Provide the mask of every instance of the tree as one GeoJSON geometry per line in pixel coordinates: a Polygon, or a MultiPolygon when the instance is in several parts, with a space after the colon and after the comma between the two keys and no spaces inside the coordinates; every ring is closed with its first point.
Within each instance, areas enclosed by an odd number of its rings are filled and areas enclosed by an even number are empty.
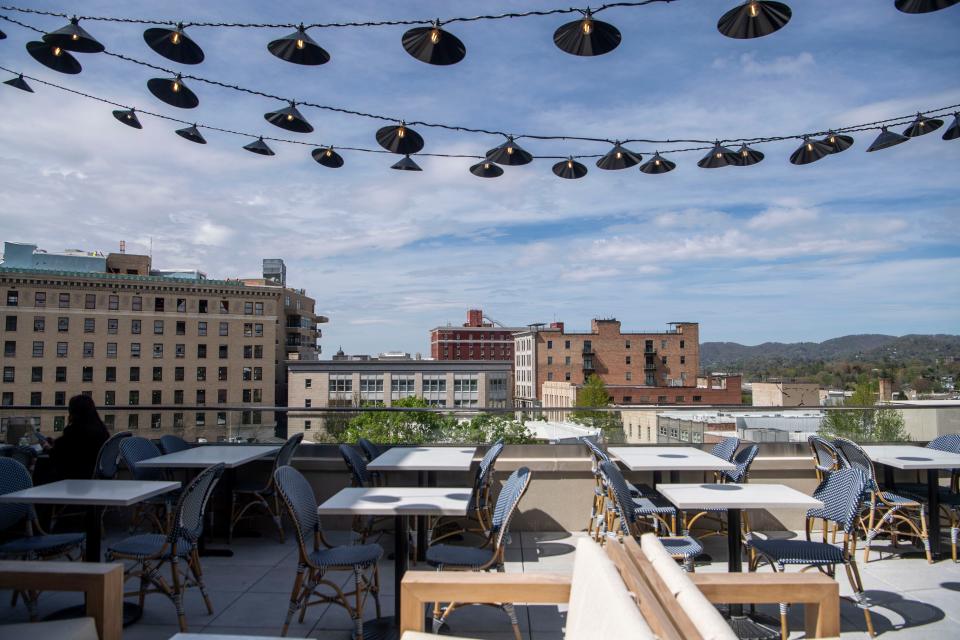
{"type": "MultiPolygon", "coordinates": [[[[442,440],[442,431],[445,426],[449,427],[455,419],[438,413],[423,411],[396,412],[382,411],[363,411],[350,421],[342,436],[344,442],[355,442],[362,437],[379,444],[419,444],[442,440]]],[[[408,397],[392,403],[393,408],[426,408],[430,406],[424,399],[416,397],[408,397]]]]}
{"type": "MultiPolygon", "coordinates": [[[[610,396],[602,379],[597,374],[591,374],[584,385],[578,390],[576,406],[581,407],[608,407],[610,403],[610,396]]],[[[622,425],[618,412],[579,410],[573,412],[571,416],[572,421],[592,427],[611,431],[622,430],[622,425]]]]}
{"type": "Polygon", "coordinates": [[[529,443],[534,441],[533,435],[523,422],[513,419],[506,415],[481,413],[469,420],[459,421],[443,430],[443,442],[470,444],[479,444],[492,443],[502,439],[507,444],[522,444],[529,443]]]}
{"type": "MultiPolygon", "coordinates": [[[[875,409],[829,411],[820,428],[820,434],[829,437],[842,437],[858,442],[875,442],[904,441],[908,440],[904,427],[904,421],[901,413],[894,409],[884,407],[875,409]]],[[[872,382],[857,384],[851,397],[843,405],[870,407],[875,406],[876,387],[872,382]]]]}

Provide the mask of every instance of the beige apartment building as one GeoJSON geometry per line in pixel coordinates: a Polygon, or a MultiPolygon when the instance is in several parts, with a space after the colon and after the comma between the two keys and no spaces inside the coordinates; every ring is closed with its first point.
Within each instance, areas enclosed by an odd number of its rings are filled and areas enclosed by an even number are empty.
{"type": "Polygon", "coordinates": [[[66,417],[65,405],[72,395],[83,393],[92,396],[110,430],[130,430],[151,438],[168,433],[214,441],[235,437],[269,440],[275,436],[278,415],[267,408],[283,404],[286,359],[316,357],[316,318],[313,300],[268,278],[248,285],[241,281],[207,279],[201,272],[152,270],[149,256],[125,254],[48,254],[31,245],[6,244],[0,275],[1,296],[0,413],[4,423],[13,416],[28,417],[49,436],[64,428],[66,417]]]}
{"type": "Polygon", "coordinates": [[[382,404],[389,407],[398,400],[418,396],[434,407],[457,409],[507,408],[513,405],[510,361],[481,361],[427,360],[398,357],[343,356],[341,352],[332,360],[308,362],[300,361],[288,362],[289,414],[288,435],[303,432],[308,440],[322,440],[326,434],[326,416],[319,412],[295,411],[293,407],[310,409],[359,407],[366,404],[382,404]]]}
{"type": "Polygon", "coordinates": [[[821,401],[819,385],[815,383],[756,382],[755,382],[751,384],[752,406],[764,407],[768,406],[775,407],[817,407],[821,405],[821,401]]]}

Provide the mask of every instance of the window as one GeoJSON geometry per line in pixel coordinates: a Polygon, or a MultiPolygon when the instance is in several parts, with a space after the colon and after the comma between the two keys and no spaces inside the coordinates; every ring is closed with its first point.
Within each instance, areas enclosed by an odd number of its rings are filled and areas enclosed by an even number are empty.
{"type": "Polygon", "coordinates": [[[140,319],[132,319],[131,322],[131,333],[137,335],[141,334],[141,330],[142,322],[140,319]]]}
{"type": "Polygon", "coordinates": [[[177,312],[185,313],[187,309],[187,302],[185,298],[176,298],[176,306],[177,312]]]}
{"type": "Polygon", "coordinates": [[[570,365],[571,363],[571,356],[565,356],[564,363],[566,365],[570,365]]]}
{"type": "Polygon", "coordinates": [[[661,395],[657,397],[657,402],[658,404],[662,404],[667,402],[667,396],[663,395],[661,395]]]}
{"type": "Polygon", "coordinates": [[[264,325],[261,323],[255,323],[254,328],[254,337],[263,337],[264,333],[264,328],[263,330],[264,325]]]}
{"type": "MultiPolygon", "coordinates": [[[[12,392],[3,392],[0,398],[0,405],[5,406],[10,406],[14,404],[14,397],[12,392]]],[[[7,418],[3,418],[4,425],[7,418]]],[[[2,429],[1,430],[5,429],[5,427],[2,429]]]]}
{"type": "Polygon", "coordinates": [[[153,390],[151,393],[151,403],[154,405],[158,405],[162,404],[162,390],[153,390]]]}
{"type": "Polygon", "coordinates": [[[58,304],[59,308],[70,308],[70,293],[60,293],[58,297],[58,304]]]}
{"type": "Polygon", "coordinates": [[[163,312],[165,305],[165,299],[160,297],[155,298],[154,309],[155,312],[163,312]]]}
{"type": "Polygon", "coordinates": [[[119,296],[112,294],[108,296],[108,310],[119,310],[119,296]]]}
{"type": "Polygon", "coordinates": [[[198,313],[208,313],[208,300],[204,299],[198,300],[198,313]]]}
{"type": "Polygon", "coordinates": [[[115,399],[116,392],[112,390],[104,391],[104,404],[108,406],[113,406],[116,402],[116,397],[115,399]]]}
{"type": "Polygon", "coordinates": [[[69,317],[58,317],[58,332],[69,332],[69,317]]]}
{"type": "Polygon", "coordinates": [[[197,427],[205,427],[205,412],[196,412],[195,417],[195,423],[197,427]]]}
{"type": "MultiPolygon", "coordinates": [[[[312,399],[308,398],[304,400],[304,408],[308,408],[312,407],[312,399]]],[[[244,390],[245,394],[249,391],[248,390],[244,390]]]]}
{"type": "Polygon", "coordinates": [[[661,362],[663,365],[667,365],[667,356],[662,356],[661,358],[661,362]]]}
{"type": "Polygon", "coordinates": [[[54,395],[54,406],[66,406],[66,393],[63,391],[56,391],[54,395]]]}
{"type": "Polygon", "coordinates": [[[227,381],[228,377],[228,371],[227,367],[221,367],[218,367],[218,373],[217,377],[218,381],[227,381]]]}
{"type": "Polygon", "coordinates": [[[155,343],[153,346],[153,358],[163,358],[163,344],[155,343]]]}
{"type": "MultiPolygon", "coordinates": [[[[248,403],[252,402],[252,389],[242,389],[242,403],[248,403]]],[[[305,402],[311,402],[308,398],[305,402]]],[[[304,406],[309,406],[308,404],[304,406]]]]}
{"type": "Polygon", "coordinates": [[[197,344],[197,359],[205,359],[207,356],[207,344],[197,344]]]}
{"type": "Polygon", "coordinates": [[[133,366],[135,367],[130,367],[129,372],[129,381],[134,382],[140,382],[140,367],[133,366]]]}
{"type": "Polygon", "coordinates": [[[155,413],[151,415],[151,429],[158,430],[161,428],[161,414],[155,413]]]}
{"type": "Polygon", "coordinates": [[[177,321],[175,327],[176,335],[181,335],[181,336],[186,334],[186,321],[177,321]]]}
{"type": "Polygon", "coordinates": [[[243,327],[243,331],[244,337],[253,337],[253,323],[244,323],[243,327]]]}
{"type": "Polygon", "coordinates": [[[548,372],[547,375],[547,379],[548,381],[552,381],[553,379],[553,372],[548,372]]]}
{"type": "Polygon", "coordinates": [[[565,375],[565,381],[569,381],[571,380],[571,376],[570,372],[566,372],[565,375]]]}
{"type": "Polygon", "coordinates": [[[678,403],[684,403],[685,401],[685,396],[679,395],[680,396],[675,396],[675,402],[678,403]]]}
{"type": "Polygon", "coordinates": [[[627,395],[623,396],[622,402],[625,404],[630,403],[632,403],[632,396],[625,396],[627,395]]]}
{"type": "Polygon", "coordinates": [[[631,342],[630,340],[626,340],[625,343],[625,347],[626,349],[630,349],[631,347],[631,342]]]}
{"type": "Polygon", "coordinates": [[[221,300],[219,303],[219,309],[220,313],[229,313],[229,302],[226,300],[221,300]]]}
{"type": "Polygon", "coordinates": [[[564,348],[566,349],[570,349],[571,345],[571,341],[569,340],[565,340],[565,344],[564,348]]]}
{"type": "Polygon", "coordinates": [[[94,342],[83,342],[83,349],[82,354],[84,358],[94,358],[94,342]]]}
{"type": "Polygon", "coordinates": [[[152,380],[158,382],[162,381],[163,376],[162,373],[162,367],[152,367],[152,380]]]}
{"type": "Polygon", "coordinates": [[[198,324],[198,336],[207,336],[207,321],[199,321],[198,324]]]}
{"type": "Polygon", "coordinates": [[[108,318],[107,323],[107,333],[115,336],[118,332],[119,320],[115,318],[108,318]]]}
{"type": "Polygon", "coordinates": [[[679,343],[679,347],[680,349],[684,349],[685,347],[685,342],[684,340],[680,340],[679,343]]]}
{"type": "Polygon", "coordinates": [[[246,359],[252,359],[253,355],[253,345],[245,345],[243,348],[243,357],[246,359]]]}
{"type": "Polygon", "coordinates": [[[17,316],[8,315],[5,319],[5,331],[17,331],[17,316]]]}
{"type": "Polygon", "coordinates": [[[228,345],[220,344],[218,350],[218,355],[219,359],[228,359],[228,345]]]}
{"type": "Polygon", "coordinates": [[[263,379],[263,372],[262,367],[254,367],[253,376],[254,381],[259,381],[263,379]]]}
{"type": "Polygon", "coordinates": [[[133,296],[131,302],[131,309],[134,311],[142,311],[142,296],[133,296]]]}
{"type": "Polygon", "coordinates": [[[253,303],[251,302],[245,302],[244,305],[244,314],[247,315],[252,315],[253,313],[253,303]]]}
{"type": "MultiPolygon", "coordinates": [[[[352,393],[352,376],[349,374],[332,374],[329,376],[328,391],[331,393],[352,393]]],[[[396,382],[398,377],[394,377],[394,385],[396,382]]]]}
{"type": "Polygon", "coordinates": [[[226,412],[217,412],[217,426],[226,426],[227,422],[226,412]]]}
{"type": "Polygon", "coordinates": [[[15,380],[15,368],[12,366],[5,366],[3,369],[3,382],[8,383],[13,383],[15,380]]]}
{"type": "Polygon", "coordinates": [[[263,357],[263,346],[261,345],[255,345],[254,348],[254,359],[262,359],[263,357]]]}
{"type": "Polygon", "coordinates": [[[117,356],[117,343],[113,342],[108,342],[106,345],[106,357],[115,359],[117,356]]]}
{"type": "Polygon", "coordinates": [[[130,358],[139,358],[141,354],[141,343],[131,343],[130,348],[130,358]]]}
{"type": "Polygon", "coordinates": [[[631,381],[632,379],[632,372],[628,371],[626,372],[625,373],[625,378],[627,381],[631,381]]]}
{"type": "Polygon", "coordinates": [[[204,405],[206,402],[206,393],[204,389],[198,389],[196,392],[196,405],[204,405]]]}
{"type": "Polygon", "coordinates": [[[310,430],[311,428],[311,420],[305,420],[304,423],[304,430],[310,430]]]}
{"type": "Polygon", "coordinates": [[[219,322],[219,336],[229,336],[229,322],[219,322]]]}
{"type": "Polygon", "coordinates": [[[553,356],[547,356],[547,365],[552,365],[553,363],[553,356]]]}
{"type": "Polygon", "coordinates": [[[105,414],[103,417],[104,424],[111,432],[115,428],[116,418],[115,414],[105,414]]]}
{"type": "Polygon", "coordinates": [[[184,400],[184,394],[183,390],[174,390],[174,401],[173,399],[174,404],[183,404],[184,400]]]}
{"type": "Polygon", "coordinates": [[[32,367],[31,376],[31,382],[35,383],[39,383],[43,381],[43,367],[32,367]]]}
{"type": "Polygon", "coordinates": [[[197,381],[206,381],[206,367],[197,367],[196,372],[196,377],[197,381]]]}
{"type": "Polygon", "coordinates": [[[34,316],[34,332],[44,332],[45,328],[45,316],[34,316]]]}
{"type": "Polygon", "coordinates": [[[164,331],[164,320],[154,320],[154,328],[153,333],[156,335],[163,335],[164,331]]]}
{"type": "Polygon", "coordinates": [[[128,429],[135,430],[139,428],[139,414],[128,414],[128,429]]]}
{"type": "Polygon", "coordinates": [[[174,378],[175,381],[184,381],[185,377],[185,371],[184,367],[175,367],[175,371],[174,378]]]}
{"type": "Polygon", "coordinates": [[[84,318],[84,333],[95,333],[95,318],[84,318]]]}
{"type": "Polygon", "coordinates": [[[228,394],[226,389],[218,389],[217,394],[217,401],[219,404],[223,404],[227,402],[228,394]]]}
{"type": "Polygon", "coordinates": [[[84,309],[96,309],[96,294],[85,294],[85,300],[84,309]]]}
{"type": "Polygon", "coordinates": [[[175,358],[185,358],[185,344],[175,344],[175,358]]]}
{"type": "Polygon", "coordinates": [[[251,367],[242,367],[242,381],[251,381],[253,372],[251,367]]]}
{"type": "Polygon", "coordinates": [[[415,395],[415,377],[412,375],[393,375],[391,382],[391,399],[401,399],[415,395]]]}
{"type": "Polygon", "coordinates": [[[255,307],[254,312],[255,315],[260,316],[264,315],[264,303],[260,302],[256,302],[254,306],[255,307]]]}
{"type": "Polygon", "coordinates": [[[681,365],[685,364],[685,356],[680,356],[680,363],[681,365]]]}
{"type": "Polygon", "coordinates": [[[82,382],[93,382],[93,366],[87,366],[82,368],[82,382]]]}
{"type": "Polygon", "coordinates": [[[10,340],[4,342],[4,356],[12,358],[16,356],[16,341],[8,341],[10,340]]]}
{"type": "Polygon", "coordinates": [[[18,306],[19,296],[19,292],[17,291],[8,290],[7,295],[7,306],[18,306]]]}
{"type": "Polygon", "coordinates": [[[552,349],[553,347],[553,342],[552,340],[548,340],[547,343],[547,349],[552,349]]]}
{"type": "Polygon", "coordinates": [[[630,365],[631,363],[631,356],[626,356],[625,359],[625,363],[626,365],[630,365]]]}
{"type": "Polygon", "coordinates": [[[305,381],[305,388],[312,388],[312,379],[308,378],[306,378],[305,381]]]}
{"type": "Polygon", "coordinates": [[[46,292],[35,292],[35,307],[46,307],[46,292]]]}
{"type": "Polygon", "coordinates": [[[34,341],[32,345],[32,356],[36,358],[43,357],[44,353],[44,341],[34,341]]]}
{"type": "Polygon", "coordinates": [[[117,378],[117,368],[114,366],[109,366],[105,368],[105,382],[116,382],[117,378]]]}
{"type": "Polygon", "coordinates": [[[61,383],[67,381],[67,368],[64,366],[57,366],[55,370],[55,382],[59,382],[61,383]]]}

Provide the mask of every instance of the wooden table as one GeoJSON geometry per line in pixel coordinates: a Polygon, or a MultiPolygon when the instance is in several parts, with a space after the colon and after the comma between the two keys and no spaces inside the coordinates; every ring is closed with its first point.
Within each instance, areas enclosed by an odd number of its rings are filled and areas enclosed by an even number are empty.
{"type": "Polygon", "coordinates": [[[932,558],[939,559],[941,555],[941,533],[939,507],[939,470],[960,468],[960,454],[941,451],[934,449],[909,445],[871,445],[862,447],[873,462],[885,466],[885,482],[892,492],[896,490],[892,469],[911,470],[927,470],[927,511],[929,523],[929,539],[932,558]]]}
{"type": "Polygon", "coordinates": [[[670,471],[672,481],[676,480],[676,473],[680,471],[731,471],[737,469],[735,464],[695,447],[672,447],[645,446],[641,447],[610,447],[608,452],[632,471],[654,471],[653,485],[659,484],[662,471],[670,471]]]}
{"type": "Polygon", "coordinates": [[[370,488],[350,487],[341,490],[318,507],[318,514],[321,518],[325,515],[338,515],[393,516],[395,521],[394,544],[395,573],[394,618],[389,628],[384,630],[384,635],[390,635],[390,631],[399,629],[401,609],[401,581],[407,569],[407,554],[408,517],[413,516],[466,516],[472,491],[468,488],[450,487],[374,487],[370,488]]]}
{"type": "MultiPolygon", "coordinates": [[[[659,492],[680,510],[726,510],[728,519],[728,571],[735,573],[742,572],[741,550],[742,546],[741,525],[741,509],[791,508],[805,510],[824,507],[823,502],[783,484],[724,484],[706,483],[702,484],[664,484],[659,487],[659,492]]],[[[735,628],[748,626],[751,622],[743,614],[742,604],[732,604],[730,610],[735,628]]]]}

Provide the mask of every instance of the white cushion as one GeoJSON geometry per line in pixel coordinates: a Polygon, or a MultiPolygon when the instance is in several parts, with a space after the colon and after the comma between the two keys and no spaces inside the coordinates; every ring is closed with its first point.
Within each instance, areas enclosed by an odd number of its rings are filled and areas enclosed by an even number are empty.
{"type": "Polygon", "coordinates": [[[98,640],[98,635],[94,619],[90,617],[78,618],[44,622],[0,625],[0,640],[23,640],[29,638],[48,638],[60,640],[98,640]]]}
{"type": "Polygon", "coordinates": [[[590,538],[581,538],[578,543],[575,557],[565,635],[565,640],[608,640],[612,638],[623,637],[640,640],[655,637],[621,578],[617,568],[600,546],[590,538]]]}

